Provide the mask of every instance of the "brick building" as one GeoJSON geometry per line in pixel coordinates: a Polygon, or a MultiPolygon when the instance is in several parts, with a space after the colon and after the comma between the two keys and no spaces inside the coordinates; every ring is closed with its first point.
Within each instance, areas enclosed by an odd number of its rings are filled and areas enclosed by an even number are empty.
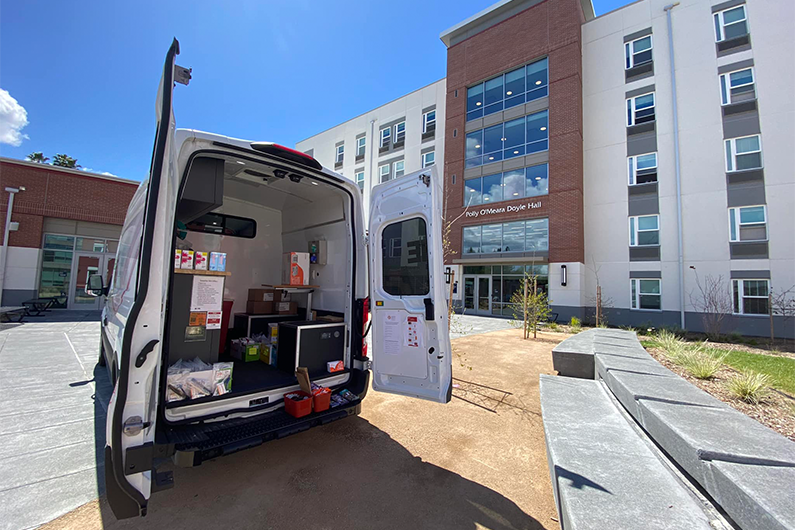
{"type": "Polygon", "coordinates": [[[40,296],[59,296],[59,307],[79,309],[92,309],[97,307],[97,299],[81,294],[88,273],[102,271],[104,277],[109,278],[112,271],[119,236],[129,203],[138,186],[138,182],[66,168],[4,158],[0,158],[0,189],[4,192],[0,203],[0,225],[4,231],[9,199],[8,188],[17,189],[13,203],[5,272],[3,276],[2,305],[17,305],[26,300],[40,296]]]}

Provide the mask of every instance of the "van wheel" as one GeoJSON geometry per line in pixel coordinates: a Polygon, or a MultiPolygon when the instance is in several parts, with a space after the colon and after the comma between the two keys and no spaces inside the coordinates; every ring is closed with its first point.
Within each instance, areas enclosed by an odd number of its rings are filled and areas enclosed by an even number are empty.
{"type": "Polygon", "coordinates": [[[104,353],[104,348],[102,340],[100,336],[99,353],[97,364],[99,366],[106,366],[106,361],[104,353]]]}

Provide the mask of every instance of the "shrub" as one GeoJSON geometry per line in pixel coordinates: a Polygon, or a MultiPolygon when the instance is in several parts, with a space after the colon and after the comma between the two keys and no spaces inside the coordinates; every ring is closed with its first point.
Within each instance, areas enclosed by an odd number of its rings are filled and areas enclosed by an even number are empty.
{"type": "Polygon", "coordinates": [[[599,324],[595,327],[600,328],[608,328],[608,324],[604,320],[600,320],[599,324]]]}
{"type": "Polygon", "coordinates": [[[737,344],[742,344],[743,342],[743,337],[739,332],[735,331],[734,331],[729,334],[729,342],[737,344]]]}
{"type": "Polygon", "coordinates": [[[570,321],[570,328],[571,326],[573,333],[577,333],[581,331],[582,325],[581,320],[576,317],[572,317],[570,321]]]}
{"type": "Polygon", "coordinates": [[[681,356],[681,364],[690,374],[699,379],[710,379],[720,370],[727,355],[714,356],[707,353],[703,350],[703,345],[693,349],[685,349],[685,351],[681,356]]]}
{"type": "Polygon", "coordinates": [[[770,383],[770,379],[768,375],[751,372],[746,372],[732,376],[727,382],[727,388],[737,398],[751,404],[758,404],[764,397],[767,393],[767,388],[770,383]]]}
{"type": "Polygon", "coordinates": [[[662,348],[664,349],[669,353],[674,353],[674,351],[684,346],[686,344],[677,335],[667,329],[663,329],[657,333],[657,340],[662,348]]]}
{"type": "Polygon", "coordinates": [[[547,327],[550,331],[557,332],[559,331],[559,327],[557,323],[553,322],[550,322],[547,327]]]}

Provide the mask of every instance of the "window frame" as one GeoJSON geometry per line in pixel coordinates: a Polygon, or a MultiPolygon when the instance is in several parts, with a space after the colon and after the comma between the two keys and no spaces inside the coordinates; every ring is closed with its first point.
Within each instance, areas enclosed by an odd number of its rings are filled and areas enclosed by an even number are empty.
{"type": "MultiPolygon", "coordinates": [[[[659,161],[657,152],[644,153],[627,157],[628,163],[628,185],[631,186],[643,185],[648,183],[637,184],[637,174],[638,170],[637,163],[637,158],[647,156],[654,155],[655,162],[654,163],[655,175],[657,175],[659,170],[658,163],[659,161]]],[[[652,168],[643,168],[643,170],[650,169],[652,168]]],[[[654,182],[659,181],[656,177],[654,182]]]]}
{"type": "Polygon", "coordinates": [[[354,175],[354,179],[357,185],[362,192],[364,191],[365,172],[363,171],[356,171],[354,175]],[[359,175],[361,175],[361,179],[359,179],[359,175]]]}
{"type": "Polygon", "coordinates": [[[534,60],[521,66],[515,67],[467,87],[466,100],[466,121],[482,118],[486,115],[536,100],[549,95],[549,57],[545,56],[534,60]],[[531,88],[527,85],[528,67],[546,61],[546,83],[535,85],[531,88]],[[524,91],[519,94],[512,93],[508,94],[506,88],[506,76],[521,69],[523,70],[524,91]],[[502,79],[501,98],[497,101],[486,104],[486,84],[497,79],[502,79]],[[476,102],[476,108],[469,109],[470,91],[480,88],[479,96],[481,101],[476,102]],[[485,108],[499,104],[500,109],[486,114],[485,108]],[[513,99],[517,101],[506,107],[506,101],[513,99]],[[528,99],[528,95],[534,93],[540,94],[528,99]],[[522,95],[521,103],[517,98],[522,95]]]}
{"type": "Polygon", "coordinates": [[[750,205],[738,207],[731,207],[728,209],[729,221],[729,226],[730,230],[729,237],[730,242],[761,242],[769,240],[768,217],[766,204],[750,205]],[[762,226],[763,225],[765,229],[765,239],[742,240],[740,236],[741,228],[745,226],[748,227],[762,226]],[[741,217],[741,210],[748,208],[760,208],[761,206],[764,217],[764,222],[750,222],[743,223],[741,217]]]}
{"type": "Polygon", "coordinates": [[[766,278],[744,278],[742,279],[732,279],[732,291],[731,293],[733,306],[732,309],[732,314],[738,316],[755,316],[768,317],[771,308],[769,304],[770,286],[770,279],[766,278]],[[762,299],[766,300],[768,304],[768,313],[746,313],[744,298],[762,299]],[[768,295],[764,296],[754,295],[744,295],[744,283],[748,281],[761,282],[765,282],[768,295]]]}
{"type": "Polygon", "coordinates": [[[344,144],[335,147],[335,164],[339,164],[343,162],[344,158],[344,144]]]}
{"type": "Polygon", "coordinates": [[[727,173],[755,170],[764,168],[763,150],[761,134],[755,134],[733,138],[724,139],[725,153],[724,160],[727,173]],[[737,162],[736,141],[754,137],[758,138],[759,148],[755,151],[741,152],[739,156],[757,153],[758,152],[760,156],[760,165],[757,167],[741,169],[737,169],[737,162]],[[731,167],[730,164],[730,158],[731,160],[731,167]]]}
{"type": "Polygon", "coordinates": [[[380,130],[379,134],[380,136],[380,142],[379,147],[382,148],[388,145],[391,141],[391,133],[392,127],[385,127],[380,130]]]}
{"type": "Polygon", "coordinates": [[[383,183],[388,181],[392,179],[391,163],[386,163],[378,166],[379,174],[379,183],[383,183]],[[383,171],[383,168],[387,168],[386,172],[383,171]],[[388,178],[384,179],[385,175],[388,178]]]}
{"type": "MultiPolygon", "coordinates": [[[[637,111],[636,104],[636,99],[650,95],[652,96],[652,104],[650,108],[654,110],[653,119],[640,122],[645,123],[656,122],[656,91],[652,91],[632,97],[626,99],[627,105],[627,126],[630,127],[638,124],[636,115],[637,111]]],[[[640,110],[645,110],[650,107],[647,107],[640,110]]]]}
{"type": "Polygon", "coordinates": [[[651,311],[662,312],[662,283],[661,278],[630,278],[630,309],[634,311],[651,311]],[[641,296],[654,296],[658,297],[660,301],[660,308],[647,308],[641,307],[641,296]],[[642,293],[640,288],[641,284],[641,281],[652,281],[657,282],[659,293],[642,293]]]}
{"type": "Polygon", "coordinates": [[[422,169],[435,165],[435,150],[427,152],[421,154],[422,160],[422,169]],[[426,158],[428,155],[432,155],[433,159],[430,164],[428,164],[426,158]]]}
{"type": "Polygon", "coordinates": [[[430,124],[434,124],[435,126],[436,120],[436,108],[423,114],[423,129],[422,131],[425,135],[428,131],[427,129],[430,124]],[[433,120],[429,119],[429,115],[433,114],[433,120]]]}
{"type": "Polygon", "coordinates": [[[487,127],[467,132],[466,134],[464,158],[466,168],[483,166],[490,163],[542,152],[549,151],[550,126],[549,109],[547,108],[487,127]],[[523,141],[519,144],[506,148],[506,125],[522,120],[523,141]],[[540,139],[528,141],[528,119],[537,119],[543,114],[547,123],[538,129],[545,133],[545,137],[540,139]],[[495,150],[486,151],[487,136],[485,132],[501,126],[500,137],[500,147],[495,150]],[[481,152],[471,157],[467,157],[467,149],[466,142],[470,136],[476,135],[480,133],[480,143],[474,147],[481,152]],[[529,146],[545,145],[543,149],[530,151],[529,146]],[[518,153],[510,153],[506,156],[507,151],[522,151],[518,153]],[[493,154],[492,159],[486,158],[493,154]]]}
{"type": "Polygon", "coordinates": [[[392,178],[395,179],[399,178],[405,175],[405,160],[399,160],[392,163],[392,178]],[[398,171],[402,171],[400,175],[398,175],[398,171]],[[400,170],[397,168],[400,164],[400,170]]]}
{"type": "Polygon", "coordinates": [[[746,8],[744,4],[739,4],[741,5],[733,6],[728,8],[714,13],[713,16],[715,24],[715,30],[716,42],[722,42],[726,40],[725,33],[725,29],[726,25],[724,21],[724,16],[726,12],[739,8],[742,8],[743,12],[743,19],[729,23],[729,25],[737,24],[745,22],[746,26],[746,35],[750,34],[750,30],[748,26],[748,17],[746,8]]]}
{"type": "Polygon", "coordinates": [[[629,70],[635,67],[653,62],[653,53],[654,47],[652,34],[648,34],[633,40],[625,43],[625,70],[629,70]],[[635,63],[634,56],[638,53],[634,51],[634,44],[639,41],[646,39],[647,37],[650,41],[649,51],[651,51],[651,59],[639,63],[635,63]]]}
{"type": "Polygon", "coordinates": [[[756,79],[753,65],[752,67],[743,68],[724,73],[719,75],[719,87],[721,99],[721,106],[733,105],[731,89],[738,88],[751,85],[753,87],[754,99],[756,99],[756,88],[755,83],[756,79]],[[747,70],[751,72],[751,82],[742,84],[735,87],[731,87],[731,75],[740,72],[746,71],[747,70]]]}
{"type": "MultiPolygon", "coordinates": [[[[527,199],[530,200],[540,199],[549,196],[549,163],[545,162],[540,164],[536,164],[511,170],[464,179],[464,186],[463,207],[489,205],[503,202],[527,199]],[[545,167],[546,193],[533,195],[529,195],[527,183],[528,179],[528,170],[541,167],[545,167]],[[496,176],[494,175],[500,175],[501,179],[501,188],[504,196],[500,200],[487,202],[482,200],[484,194],[483,185],[483,178],[496,176]],[[508,187],[505,180],[507,174],[522,171],[522,192],[520,195],[507,197],[508,187]],[[472,201],[475,197],[467,192],[467,182],[480,181],[480,190],[479,194],[482,199],[478,202],[472,201]]],[[[537,175],[535,180],[542,180],[537,175]]]]}
{"type": "Polygon", "coordinates": [[[356,156],[364,156],[366,152],[366,135],[356,139],[356,156]]]}
{"type": "Polygon", "coordinates": [[[393,145],[401,142],[405,142],[406,132],[406,121],[404,120],[397,123],[393,126],[394,128],[393,145]],[[400,132],[398,129],[402,124],[402,129],[400,132]]]}
{"type": "MultiPolygon", "coordinates": [[[[428,247],[428,223],[425,217],[420,215],[416,215],[399,219],[386,225],[380,232],[381,244],[381,266],[380,277],[381,288],[390,296],[402,299],[406,297],[421,297],[426,298],[432,290],[431,281],[430,251],[428,247]],[[403,234],[401,230],[401,237],[388,237],[389,244],[385,244],[387,232],[392,226],[409,222],[419,220],[422,224],[422,238],[417,240],[417,244],[412,246],[422,253],[414,263],[420,264],[424,264],[422,279],[423,285],[427,285],[427,290],[423,292],[402,293],[389,291],[393,284],[387,280],[387,258],[394,259],[402,257],[403,243],[403,234]],[[401,249],[399,255],[395,255],[395,248],[401,249]],[[396,248],[395,241],[400,240],[400,246],[396,248]]],[[[401,260],[401,269],[405,269],[407,264],[413,263],[410,259],[401,260]]],[[[407,250],[411,250],[411,240],[407,244],[407,250]]],[[[412,256],[409,251],[409,258],[412,256]]],[[[417,275],[408,275],[412,277],[417,275]]]]}
{"type": "Polygon", "coordinates": [[[652,247],[661,246],[660,231],[660,214],[647,214],[649,215],[628,216],[629,230],[629,246],[633,248],[644,247],[652,247]],[[639,244],[639,234],[643,232],[652,232],[654,231],[658,232],[658,242],[655,244],[639,244]],[[653,217],[656,218],[657,226],[655,229],[639,229],[639,218],[653,217]]]}
{"type": "Polygon", "coordinates": [[[462,227],[461,240],[462,245],[461,247],[463,255],[499,255],[516,253],[521,252],[525,253],[544,252],[549,252],[549,216],[522,219],[511,221],[505,221],[501,222],[497,221],[489,223],[468,225],[462,227]],[[519,222],[524,223],[523,230],[523,250],[515,250],[505,251],[505,226],[519,222]],[[528,249],[528,223],[535,223],[539,221],[546,221],[546,236],[544,248],[538,249],[528,249]],[[483,227],[492,227],[495,226],[500,226],[500,239],[499,246],[500,250],[492,252],[483,252],[483,227]],[[476,252],[467,252],[465,239],[468,230],[477,229],[479,239],[476,252]]]}

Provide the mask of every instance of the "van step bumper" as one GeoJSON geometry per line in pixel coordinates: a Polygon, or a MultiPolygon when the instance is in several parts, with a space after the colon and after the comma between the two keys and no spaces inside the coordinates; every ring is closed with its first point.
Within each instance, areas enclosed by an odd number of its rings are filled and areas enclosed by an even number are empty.
{"type": "Polygon", "coordinates": [[[300,418],[294,418],[281,409],[254,417],[172,427],[158,433],[158,443],[173,445],[175,451],[192,453],[192,462],[186,461],[195,466],[206,460],[227,455],[262,444],[268,441],[281,438],[360,413],[362,399],[344,408],[332,409],[300,418]]]}

